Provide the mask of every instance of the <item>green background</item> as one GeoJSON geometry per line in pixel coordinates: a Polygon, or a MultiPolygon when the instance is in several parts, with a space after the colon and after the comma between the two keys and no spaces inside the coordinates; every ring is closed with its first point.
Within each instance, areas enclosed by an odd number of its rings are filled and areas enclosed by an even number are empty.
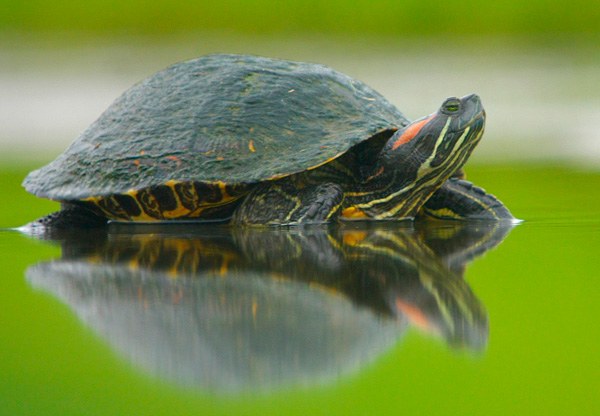
{"type": "Polygon", "coordinates": [[[583,0],[562,1],[534,0],[524,2],[513,0],[494,2],[478,0],[446,2],[415,0],[358,0],[351,2],[339,0],[322,1],[314,0],[297,0],[276,2],[265,0],[143,1],[139,0],[121,1],[104,0],[70,1],[60,0],[49,2],[37,0],[23,1],[6,1],[0,2],[0,25],[10,30],[21,31],[70,31],[100,35],[181,33],[193,30],[215,30],[240,33],[283,34],[312,32],[319,33],[394,35],[441,35],[451,37],[463,35],[542,35],[597,34],[599,30],[600,10],[594,2],[583,0]]]}
{"type": "MultiPolygon", "coordinates": [[[[477,356],[450,350],[440,341],[412,332],[366,369],[325,386],[281,391],[262,395],[221,396],[174,386],[149,377],[120,358],[105,342],[83,326],[71,310],[50,295],[31,289],[24,277],[26,267],[61,255],[59,247],[6,230],[0,231],[0,415],[157,415],[210,414],[361,415],[380,414],[599,415],[599,380],[598,288],[600,236],[600,176],[597,162],[587,163],[587,170],[580,170],[580,163],[558,164],[536,158],[536,163],[511,164],[510,160],[497,164],[468,166],[469,179],[497,194],[523,223],[514,229],[503,244],[470,264],[465,277],[489,312],[490,334],[487,351],[477,356]]],[[[412,1],[226,1],[222,0],[186,1],[10,1],[0,0],[0,64],[8,67],[15,52],[25,52],[21,64],[43,72],[49,55],[61,62],[64,50],[82,43],[94,50],[95,45],[151,45],[165,39],[198,39],[237,36],[241,51],[254,51],[256,37],[285,45],[288,38],[329,39],[328,48],[341,49],[360,39],[367,48],[392,45],[395,56],[402,54],[402,44],[438,46],[437,53],[451,43],[475,53],[489,38],[499,54],[526,44],[570,58],[584,44],[576,64],[599,59],[600,9],[594,0],[474,2],[412,1]]],[[[22,151],[16,160],[0,147],[0,191],[5,203],[0,205],[0,227],[16,227],[59,207],[26,194],[19,185],[26,173],[43,162],[33,164],[22,151]]],[[[136,50],[126,50],[130,60],[136,60],[136,50]]],[[[569,96],[573,88],[553,88],[569,96]]],[[[45,156],[43,164],[62,149],[45,156]]],[[[513,91],[517,100],[523,91],[513,91]]],[[[538,142],[535,152],[545,144],[538,142]]]]}

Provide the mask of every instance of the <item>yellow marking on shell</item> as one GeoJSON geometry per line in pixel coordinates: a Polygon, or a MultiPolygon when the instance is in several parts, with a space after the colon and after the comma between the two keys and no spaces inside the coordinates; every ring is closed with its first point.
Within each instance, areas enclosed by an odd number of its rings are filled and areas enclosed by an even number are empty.
{"type": "Polygon", "coordinates": [[[113,213],[103,207],[100,202],[105,199],[105,197],[97,196],[91,196],[93,197],[82,198],[81,200],[92,204],[104,214],[106,218],[110,219],[119,220],[123,221],[123,218],[116,217],[113,213]]]}
{"type": "Polygon", "coordinates": [[[256,149],[254,145],[254,141],[252,140],[251,139],[248,143],[248,147],[251,152],[256,152],[256,149]]]}
{"type": "Polygon", "coordinates": [[[192,212],[192,211],[186,208],[182,205],[178,204],[177,208],[173,210],[167,211],[163,211],[162,215],[166,219],[172,219],[188,217],[192,212]]]}
{"type": "Polygon", "coordinates": [[[345,219],[349,219],[351,220],[368,218],[367,214],[363,211],[355,206],[351,206],[351,207],[346,208],[342,211],[341,216],[345,219]]]}
{"type": "Polygon", "coordinates": [[[90,202],[95,204],[101,199],[103,198],[99,197],[88,197],[86,198],[82,198],[81,200],[86,202],[90,202]]]}
{"type": "Polygon", "coordinates": [[[332,157],[331,157],[320,163],[311,167],[307,168],[307,170],[313,170],[318,168],[329,163],[338,158],[342,155],[346,153],[345,151],[337,154],[332,157]]]}
{"type": "Polygon", "coordinates": [[[136,216],[130,215],[130,220],[138,222],[152,222],[160,220],[147,214],[143,208],[138,198],[138,190],[133,189],[129,189],[125,194],[133,198],[133,199],[138,206],[140,210],[141,214],[136,216]]]}
{"type": "MultiPolygon", "coordinates": [[[[132,188],[126,191],[124,195],[130,196],[138,207],[141,215],[134,215],[120,207],[128,216],[128,218],[118,217],[107,209],[103,208],[101,202],[112,197],[95,196],[83,198],[82,201],[88,202],[96,206],[108,219],[120,221],[153,222],[183,218],[199,218],[206,209],[226,205],[242,197],[244,195],[230,195],[227,191],[227,184],[222,181],[207,182],[208,185],[218,187],[222,198],[217,202],[210,202],[200,203],[191,210],[185,207],[175,189],[175,185],[185,182],[176,180],[168,180],[163,184],[169,187],[172,195],[176,202],[176,208],[172,210],[160,212],[161,218],[157,218],[147,214],[139,198],[139,193],[148,188],[138,189],[132,188]]],[[[150,195],[155,198],[151,191],[150,195]]]]}
{"type": "Polygon", "coordinates": [[[171,189],[170,190],[174,198],[175,198],[177,207],[173,210],[167,211],[163,211],[162,215],[164,218],[171,219],[186,217],[191,216],[189,215],[193,212],[187,208],[183,205],[181,200],[178,194],[175,189],[175,186],[182,182],[173,180],[169,180],[164,184],[171,189]]]}
{"type": "Polygon", "coordinates": [[[290,176],[290,174],[277,174],[267,178],[270,180],[276,180],[284,178],[288,176],[290,176]]]}
{"type": "Polygon", "coordinates": [[[236,196],[230,195],[227,191],[227,184],[222,181],[209,182],[210,185],[218,187],[221,194],[221,198],[220,201],[211,203],[201,203],[192,212],[184,207],[175,191],[174,187],[179,181],[171,180],[164,183],[171,188],[173,194],[177,200],[178,207],[174,210],[163,213],[166,218],[178,218],[182,217],[195,218],[200,217],[204,211],[208,208],[216,207],[226,205],[240,198],[241,195],[236,196]]]}
{"type": "Polygon", "coordinates": [[[220,181],[216,181],[215,184],[218,186],[222,196],[222,201],[226,201],[235,199],[236,198],[228,194],[227,190],[227,186],[225,182],[220,181]]]}

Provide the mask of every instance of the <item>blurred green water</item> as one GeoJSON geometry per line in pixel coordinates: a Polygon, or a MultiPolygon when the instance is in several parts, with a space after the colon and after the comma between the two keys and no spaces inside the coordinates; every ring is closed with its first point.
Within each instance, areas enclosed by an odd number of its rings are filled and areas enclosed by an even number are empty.
{"type": "MultiPolygon", "coordinates": [[[[470,179],[497,194],[524,223],[515,228],[501,245],[467,267],[466,280],[489,314],[489,339],[486,351],[476,354],[448,349],[443,342],[413,330],[362,370],[321,386],[290,388],[263,394],[218,395],[201,389],[183,388],[151,376],[127,362],[93,331],[85,327],[69,307],[50,294],[34,289],[24,278],[25,269],[35,263],[61,256],[59,247],[6,231],[0,232],[0,268],[4,273],[0,283],[3,303],[0,315],[0,414],[14,415],[145,414],[153,415],[196,414],[346,414],[526,414],[531,415],[598,414],[598,314],[597,253],[600,246],[600,174],[549,166],[473,166],[468,169],[470,179]]],[[[18,226],[57,207],[23,193],[18,184],[28,169],[1,170],[0,188],[10,204],[3,204],[0,227],[18,226]]]]}
{"type": "Polygon", "coordinates": [[[548,35],[552,37],[577,34],[582,35],[597,34],[600,10],[594,2],[575,0],[568,2],[546,0],[490,2],[470,1],[443,3],[432,1],[405,0],[399,1],[382,0],[374,1],[360,0],[350,3],[338,0],[324,2],[312,0],[296,0],[276,3],[266,0],[232,0],[226,1],[206,0],[201,2],[157,0],[150,3],[136,0],[118,2],[110,0],[95,0],[76,2],[60,0],[52,2],[3,0],[0,4],[0,26],[6,30],[18,32],[71,32],[107,35],[122,34],[162,34],[214,30],[227,32],[275,34],[304,32],[373,35],[445,35],[449,37],[489,35],[548,35]]]}

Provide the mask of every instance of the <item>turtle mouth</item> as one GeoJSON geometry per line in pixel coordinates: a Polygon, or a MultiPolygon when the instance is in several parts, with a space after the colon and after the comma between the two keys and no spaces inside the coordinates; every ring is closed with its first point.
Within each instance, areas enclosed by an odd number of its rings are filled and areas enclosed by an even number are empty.
{"type": "Polygon", "coordinates": [[[467,122],[463,127],[463,129],[471,128],[473,126],[477,124],[483,124],[484,121],[486,116],[485,110],[481,109],[476,114],[469,118],[467,122]]]}
{"type": "Polygon", "coordinates": [[[460,124],[464,123],[462,126],[463,129],[469,128],[476,124],[483,124],[486,116],[486,114],[480,99],[476,94],[471,94],[460,99],[462,105],[464,109],[463,113],[460,117],[461,122],[460,124]]]}

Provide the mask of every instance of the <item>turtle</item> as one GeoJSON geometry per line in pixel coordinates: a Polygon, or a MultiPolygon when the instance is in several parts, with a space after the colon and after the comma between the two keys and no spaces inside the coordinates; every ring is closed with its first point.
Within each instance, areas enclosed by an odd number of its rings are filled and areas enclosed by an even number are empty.
{"type": "Polygon", "coordinates": [[[324,65],[245,55],[215,54],[177,63],[145,79],[125,92],[54,161],[28,175],[22,185],[35,196],[60,201],[62,209],[33,223],[45,227],[95,226],[116,222],[225,222],[235,225],[272,225],[279,226],[361,220],[400,220],[420,218],[505,220],[514,218],[508,209],[494,196],[465,180],[462,167],[483,135],[486,114],[477,94],[447,98],[436,112],[412,122],[372,87],[324,65]]]}

